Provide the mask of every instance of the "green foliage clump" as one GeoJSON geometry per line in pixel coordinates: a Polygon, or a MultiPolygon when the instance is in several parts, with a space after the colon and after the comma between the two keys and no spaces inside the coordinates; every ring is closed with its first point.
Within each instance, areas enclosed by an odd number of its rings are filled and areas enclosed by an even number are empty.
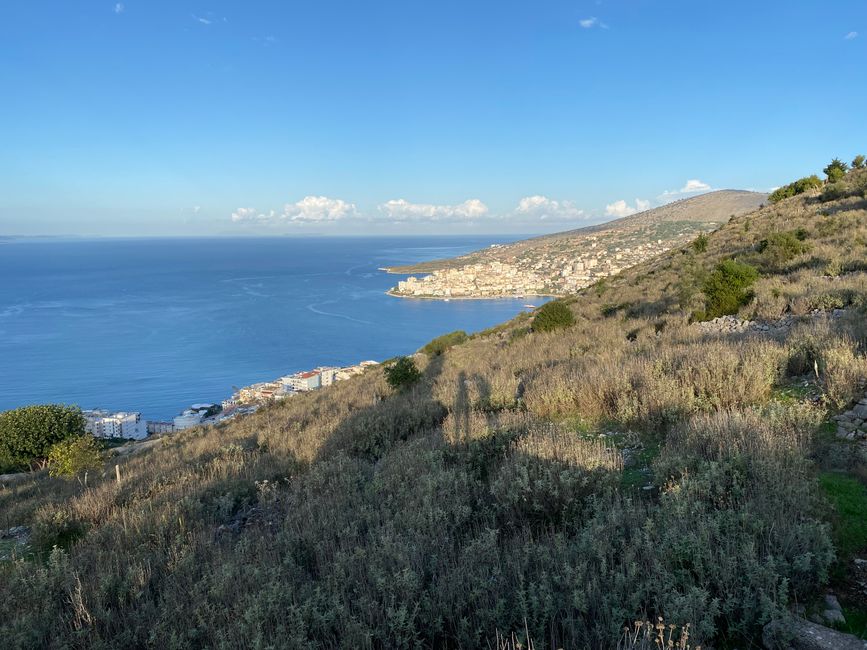
{"type": "Polygon", "coordinates": [[[823,170],[827,177],[829,183],[833,183],[842,180],[845,176],[848,170],[848,165],[837,158],[834,158],[823,170]]]}
{"type": "Polygon", "coordinates": [[[18,470],[27,468],[31,463],[41,461],[46,458],[51,447],[56,443],[75,436],[85,435],[85,420],[79,408],[65,405],[50,404],[23,407],[0,413],[0,463],[5,464],[7,469],[18,470]]]}
{"type": "Polygon", "coordinates": [[[431,357],[439,356],[452,347],[466,342],[469,338],[466,332],[462,330],[458,330],[453,332],[445,334],[434,339],[419,350],[431,357]]]}
{"type": "Polygon", "coordinates": [[[757,269],[751,265],[732,260],[724,260],[718,264],[705,280],[702,287],[706,301],[705,312],[696,315],[696,320],[708,320],[725,315],[734,314],[754,297],[750,287],[757,280],[759,275],[757,269]]]}
{"type": "Polygon", "coordinates": [[[810,246],[805,241],[807,234],[804,229],[772,233],[767,237],[759,242],[757,249],[762,254],[765,261],[770,267],[777,267],[810,250],[810,246]]]}
{"type": "Polygon", "coordinates": [[[770,194],[768,198],[771,203],[775,203],[784,199],[801,194],[809,190],[822,187],[823,183],[816,175],[811,175],[797,180],[792,183],[781,187],[770,194]]]}
{"type": "Polygon", "coordinates": [[[103,454],[95,439],[91,436],[86,434],[81,436],[74,436],[54,444],[50,449],[48,455],[49,475],[57,477],[74,477],[87,470],[101,468],[103,461],[103,454]]]}
{"type": "Polygon", "coordinates": [[[534,331],[544,332],[548,332],[571,326],[575,323],[575,318],[571,310],[566,304],[559,300],[554,300],[543,305],[537,312],[534,318],[532,326],[534,331]]]}
{"type": "Polygon", "coordinates": [[[701,253],[705,252],[707,249],[709,238],[706,233],[701,233],[692,243],[693,248],[696,252],[701,253]]]}
{"type": "Polygon", "coordinates": [[[387,366],[384,371],[387,383],[395,390],[403,389],[411,386],[419,381],[421,374],[414,360],[409,357],[404,356],[398,358],[395,362],[387,366]]]}
{"type": "Polygon", "coordinates": [[[859,154],[855,156],[851,163],[851,167],[854,169],[861,169],[865,168],[865,160],[867,160],[864,155],[859,154]]]}

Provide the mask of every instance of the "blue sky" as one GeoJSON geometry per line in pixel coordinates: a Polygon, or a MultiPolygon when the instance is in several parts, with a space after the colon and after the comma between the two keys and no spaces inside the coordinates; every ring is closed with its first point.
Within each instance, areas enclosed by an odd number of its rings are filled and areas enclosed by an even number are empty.
{"type": "Polygon", "coordinates": [[[127,0],[6,1],[0,23],[0,124],[0,234],[83,234],[87,235],[517,233],[551,232],[596,222],[709,188],[770,188],[819,170],[832,155],[848,160],[867,149],[867,6],[864,0],[749,2],[470,0],[348,2],[127,0]]]}

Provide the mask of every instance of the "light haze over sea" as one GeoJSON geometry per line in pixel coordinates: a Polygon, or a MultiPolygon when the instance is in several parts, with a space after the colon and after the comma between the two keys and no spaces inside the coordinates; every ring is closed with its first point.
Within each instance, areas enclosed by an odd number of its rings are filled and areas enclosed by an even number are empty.
{"type": "Polygon", "coordinates": [[[141,411],[146,419],[168,419],[192,403],[218,401],[230,395],[233,388],[321,365],[350,365],[365,359],[381,360],[414,351],[435,336],[457,329],[476,331],[503,321],[520,312],[524,303],[541,304],[541,300],[446,301],[402,300],[383,293],[402,277],[378,271],[379,267],[459,255],[505,239],[440,237],[37,240],[11,240],[0,245],[0,411],[32,403],[59,402],[119,410],[141,411]]]}

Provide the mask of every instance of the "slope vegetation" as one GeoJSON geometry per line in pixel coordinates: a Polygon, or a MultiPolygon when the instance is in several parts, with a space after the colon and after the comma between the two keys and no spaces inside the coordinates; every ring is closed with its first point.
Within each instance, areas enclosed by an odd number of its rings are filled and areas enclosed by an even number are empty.
{"type": "Polygon", "coordinates": [[[812,191],[730,220],[700,244],[686,244],[587,289],[567,301],[576,322],[547,332],[533,331],[529,314],[417,360],[423,377],[409,389],[392,390],[379,368],[332,387],[264,408],[253,416],[221,427],[183,431],[144,453],[119,458],[121,482],[110,472],[88,485],[37,476],[0,491],[0,527],[31,526],[33,555],[0,565],[0,635],[5,647],[328,648],[490,647],[496,635],[525,630],[538,647],[609,648],[633,619],[658,616],[691,627],[692,642],[746,645],[760,637],[763,624],[819,594],[835,572],[834,510],[820,489],[818,470],[857,476],[865,465],[860,442],[836,437],[828,419],[863,395],[867,371],[867,175],[852,171],[831,196],[812,191]],[[693,323],[706,312],[727,266],[748,264],[758,275],[734,297],[734,316],[759,326],[731,332],[716,321],[693,323]]]}

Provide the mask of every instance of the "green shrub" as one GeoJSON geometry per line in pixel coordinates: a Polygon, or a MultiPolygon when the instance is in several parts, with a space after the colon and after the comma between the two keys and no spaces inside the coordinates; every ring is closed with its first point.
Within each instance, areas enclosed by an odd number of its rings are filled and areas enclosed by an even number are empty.
{"type": "Polygon", "coordinates": [[[86,434],[82,436],[75,436],[56,443],[51,447],[48,454],[49,474],[56,477],[73,477],[90,469],[97,469],[101,467],[103,462],[103,456],[99,445],[92,436],[86,434]]]}
{"type": "Polygon", "coordinates": [[[701,233],[692,243],[693,248],[696,252],[701,253],[705,252],[707,249],[709,238],[706,233],[701,233]]]}
{"type": "Polygon", "coordinates": [[[771,203],[775,203],[779,201],[805,192],[809,190],[822,187],[823,183],[816,175],[811,175],[797,180],[789,184],[779,188],[770,194],[768,198],[771,203]]]}
{"type": "Polygon", "coordinates": [[[398,390],[406,388],[416,383],[420,379],[421,374],[414,360],[409,357],[404,356],[398,358],[395,362],[387,366],[384,371],[387,383],[394,389],[398,390]]]}
{"type": "Polygon", "coordinates": [[[863,169],[865,166],[865,156],[860,154],[855,156],[851,163],[851,167],[854,169],[863,169]]]}
{"type": "Polygon", "coordinates": [[[823,170],[827,177],[829,183],[833,183],[842,180],[845,176],[848,170],[848,165],[837,158],[834,158],[823,170]]]}
{"type": "Polygon", "coordinates": [[[554,300],[543,305],[537,312],[534,318],[532,326],[534,331],[547,332],[562,328],[569,327],[575,323],[575,319],[571,310],[566,304],[559,300],[554,300]]]}
{"type": "Polygon", "coordinates": [[[458,330],[453,332],[445,334],[434,339],[419,350],[431,357],[439,356],[451,347],[465,343],[469,338],[466,332],[462,330],[458,330]]]}
{"type": "Polygon", "coordinates": [[[758,277],[758,272],[753,266],[733,260],[724,260],[717,265],[704,281],[702,289],[706,298],[706,306],[703,319],[711,319],[721,316],[735,313],[752,299],[753,293],[749,289],[758,277]]]}
{"type": "Polygon", "coordinates": [[[85,421],[78,407],[52,404],[29,406],[0,413],[0,462],[4,462],[16,469],[23,469],[35,461],[41,461],[45,459],[52,445],[70,437],[84,435],[85,431],[85,421]]]}
{"type": "Polygon", "coordinates": [[[806,231],[800,229],[796,231],[773,233],[758,243],[758,251],[762,253],[765,260],[770,266],[777,267],[808,251],[810,247],[803,241],[806,237],[806,231]]]}

